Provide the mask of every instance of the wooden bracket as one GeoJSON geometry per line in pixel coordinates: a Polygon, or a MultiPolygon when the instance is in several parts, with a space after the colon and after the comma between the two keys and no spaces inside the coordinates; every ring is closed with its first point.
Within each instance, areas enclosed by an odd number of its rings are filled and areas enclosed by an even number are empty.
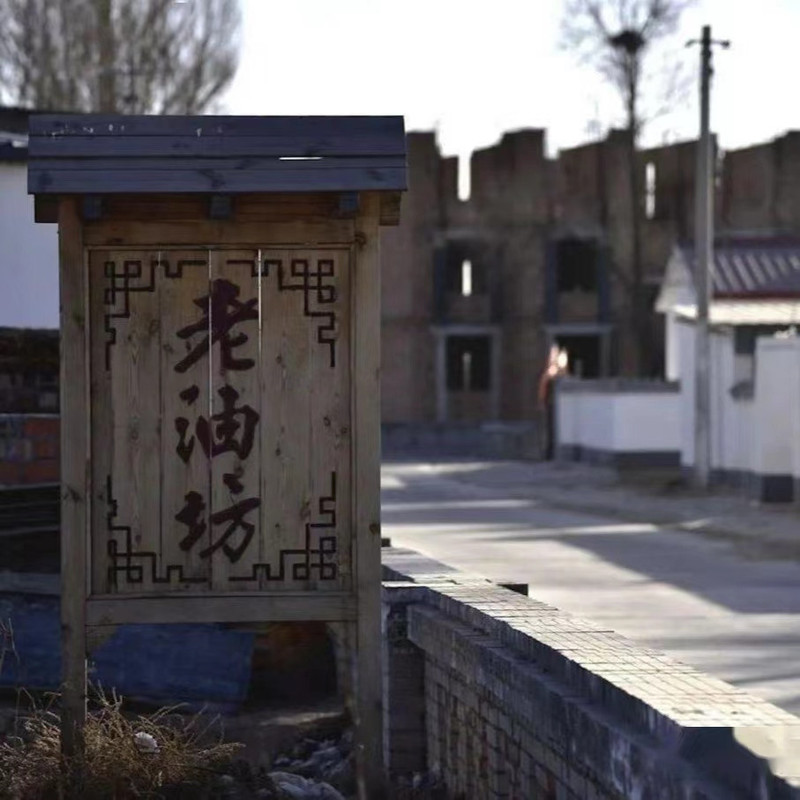
{"type": "Polygon", "coordinates": [[[34,218],[36,223],[54,223],[58,222],[58,217],[59,197],[54,195],[40,195],[36,194],[34,198],[34,218]]]}
{"type": "Polygon", "coordinates": [[[380,194],[379,217],[379,222],[381,226],[394,226],[398,225],[400,220],[401,196],[401,192],[384,192],[380,194]]]}

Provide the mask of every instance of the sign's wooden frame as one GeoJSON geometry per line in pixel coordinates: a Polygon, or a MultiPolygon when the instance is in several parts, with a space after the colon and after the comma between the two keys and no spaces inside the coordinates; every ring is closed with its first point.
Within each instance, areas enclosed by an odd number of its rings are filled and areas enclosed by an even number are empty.
{"type": "Polygon", "coordinates": [[[56,213],[59,229],[61,322],[62,640],[63,654],[62,743],[65,752],[79,758],[83,751],[83,726],[86,710],[86,659],[90,643],[104,640],[118,624],[200,622],[231,623],[319,620],[349,625],[348,639],[354,642],[355,710],[365,796],[380,798],[383,788],[380,585],[380,392],[380,292],[379,225],[396,220],[397,201],[377,192],[361,192],[354,214],[320,216],[318,198],[292,196],[293,218],[287,216],[279,195],[266,194],[246,200],[247,213],[220,220],[196,217],[196,198],[160,196],[160,217],[153,219],[139,196],[118,196],[102,214],[89,214],[81,196],[61,196],[47,206],[48,214],[56,213]],[[91,506],[97,493],[91,483],[91,415],[88,269],[90,250],[139,246],[151,248],[190,247],[194,248],[286,246],[299,245],[309,249],[328,247],[347,248],[351,255],[351,364],[353,593],[201,593],[91,595],[91,506]]]}

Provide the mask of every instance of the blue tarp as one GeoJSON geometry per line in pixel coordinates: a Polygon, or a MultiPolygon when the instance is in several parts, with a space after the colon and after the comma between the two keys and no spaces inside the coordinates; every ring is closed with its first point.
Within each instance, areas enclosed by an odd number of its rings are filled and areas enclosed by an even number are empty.
{"type": "MultiPolygon", "coordinates": [[[[245,700],[250,680],[254,634],[231,630],[219,625],[199,624],[119,626],[111,637],[89,655],[90,681],[130,699],[160,705],[186,703],[191,708],[205,707],[218,712],[233,712],[245,700]]],[[[24,687],[31,690],[57,690],[60,682],[60,626],[58,597],[0,593],[0,625],[13,629],[13,645],[0,634],[0,653],[5,652],[0,673],[0,687],[24,687]]]]}

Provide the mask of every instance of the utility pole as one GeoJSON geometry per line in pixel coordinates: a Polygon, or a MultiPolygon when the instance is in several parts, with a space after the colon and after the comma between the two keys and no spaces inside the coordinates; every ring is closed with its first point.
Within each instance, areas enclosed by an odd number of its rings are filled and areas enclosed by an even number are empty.
{"type": "Polygon", "coordinates": [[[695,333],[695,409],[694,432],[694,482],[696,487],[704,490],[709,488],[711,465],[709,307],[711,292],[711,270],[713,266],[714,217],[714,155],[710,127],[710,84],[712,72],[712,44],[718,44],[725,48],[729,47],[729,41],[712,41],[710,26],[703,26],[701,40],[691,40],[688,45],[699,43],[701,47],[700,82],[700,135],[698,145],[696,177],[695,282],[697,305],[695,333]]]}

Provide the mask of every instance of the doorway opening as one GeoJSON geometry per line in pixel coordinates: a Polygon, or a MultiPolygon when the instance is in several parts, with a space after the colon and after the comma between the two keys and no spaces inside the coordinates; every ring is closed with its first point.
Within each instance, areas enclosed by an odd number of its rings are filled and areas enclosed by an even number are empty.
{"type": "Polygon", "coordinates": [[[559,335],[555,337],[555,344],[567,351],[568,359],[568,370],[571,375],[584,378],[601,378],[601,336],[596,334],[583,334],[581,335],[559,335]]]}

